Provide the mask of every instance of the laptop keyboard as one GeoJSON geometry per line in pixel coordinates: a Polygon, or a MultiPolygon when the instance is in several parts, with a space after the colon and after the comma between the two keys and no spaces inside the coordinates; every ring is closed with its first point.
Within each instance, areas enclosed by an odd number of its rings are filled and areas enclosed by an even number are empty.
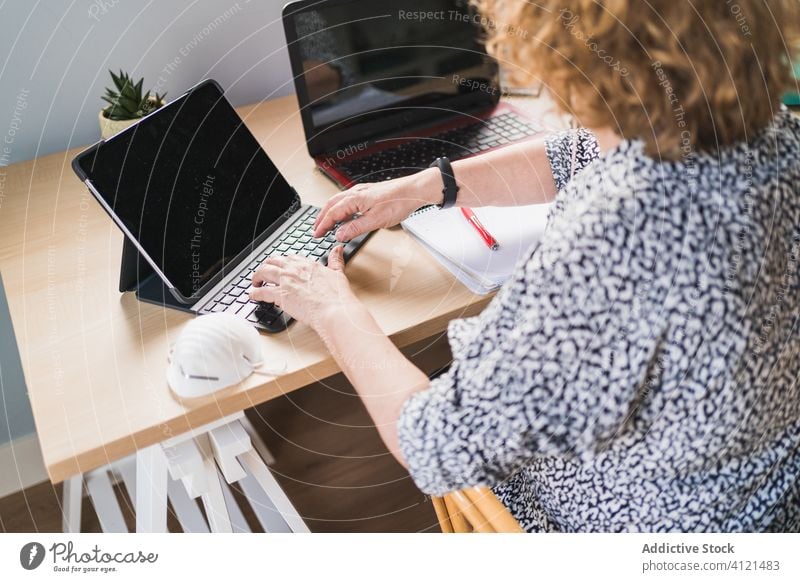
{"type": "Polygon", "coordinates": [[[212,300],[201,308],[200,313],[223,312],[232,313],[253,323],[260,323],[268,327],[275,323],[283,314],[281,310],[273,306],[267,306],[250,300],[248,290],[251,286],[252,273],[270,256],[300,255],[310,257],[318,261],[324,261],[336,243],[334,231],[330,232],[321,238],[313,238],[313,226],[320,209],[311,207],[298,221],[245,266],[212,300]]]}
{"type": "Polygon", "coordinates": [[[482,152],[492,148],[518,141],[538,133],[537,129],[528,121],[515,113],[509,112],[470,124],[404,143],[396,147],[382,150],[368,155],[339,163],[338,167],[346,173],[355,183],[382,181],[412,174],[426,168],[438,157],[445,156],[453,160],[482,152]]]}

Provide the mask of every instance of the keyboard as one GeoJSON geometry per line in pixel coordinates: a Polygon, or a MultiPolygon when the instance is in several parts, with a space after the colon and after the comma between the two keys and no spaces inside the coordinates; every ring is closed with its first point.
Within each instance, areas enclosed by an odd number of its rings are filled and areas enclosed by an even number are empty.
{"type": "Polygon", "coordinates": [[[305,214],[250,262],[209,302],[200,309],[199,313],[228,312],[255,324],[259,324],[269,331],[282,331],[290,321],[281,310],[271,305],[250,301],[248,292],[253,272],[270,256],[300,255],[310,257],[318,261],[326,262],[328,255],[336,243],[334,230],[320,238],[313,238],[313,226],[320,208],[309,208],[305,214]]]}
{"type": "Polygon", "coordinates": [[[483,152],[492,148],[518,141],[538,133],[537,129],[526,119],[512,112],[508,112],[500,115],[445,131],[440,133],[415,139],[394,147],[378,151],[368,155],[346,160],[336,165],[354,182],[376,182],[410,175],[428,167],[436,158],[445,156],[452,160],[483,152]]]}

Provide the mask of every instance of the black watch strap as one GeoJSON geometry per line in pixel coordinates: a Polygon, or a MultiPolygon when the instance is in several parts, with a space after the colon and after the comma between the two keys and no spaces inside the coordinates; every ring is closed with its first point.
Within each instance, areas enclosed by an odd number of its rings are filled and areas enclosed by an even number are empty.
{"type": "Polygon", "coordinates": [[[438,167],[442,176],[443,184],[443,201],[439,208],[444,209],[449,208],[455,205],[459,188],[455,179],[450,161],[447,157],[439,157],[428,167],[438,167]]]}

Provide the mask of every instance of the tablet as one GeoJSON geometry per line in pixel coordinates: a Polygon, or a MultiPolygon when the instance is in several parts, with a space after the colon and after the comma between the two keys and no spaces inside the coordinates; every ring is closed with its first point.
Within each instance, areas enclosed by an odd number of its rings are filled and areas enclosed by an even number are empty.
{"type": "Polygon", "coordinates": [[[99,142],[73,159],[74,170],[179,301],[189,304],[203,295],[273,230],[297,204],[297,195],[283,177],[225,97],[216,81],[207,80],[108,140],[99,142]]]}

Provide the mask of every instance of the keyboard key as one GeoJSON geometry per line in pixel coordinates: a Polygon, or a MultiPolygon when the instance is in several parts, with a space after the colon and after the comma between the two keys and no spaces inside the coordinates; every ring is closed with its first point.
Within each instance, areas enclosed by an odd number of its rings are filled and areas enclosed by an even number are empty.
{"type": "Polygon", "coordinates": [[[454,160],[469,154],[477,153],[496,146],[519,140],[537,132],[534,128],[514,113],[507,113],[478,122],[447,130],[432,136],[417,137],[418,141],[408,142],[393,148],[384,149],[364,157],[347,160],[339,166],[356,182],[377,182],[412,174],[427,167],[430,161],[440,156],[447,156],[454,160]]]}
{"type": "Polygon", "coordinates": [[[227,313],[234,314],[234,315],[239,312],[242,307],[242,304],[238,303],[232,303],[231,305],[227,306],[227,307],[225,311],[227,313]]]}
{"type": "Polygon", "coordinates": [[[228,306],[232,304],[236,298],[232,295],[227,295],[221,299],[220,304],[222,304],[228,306]]]}

